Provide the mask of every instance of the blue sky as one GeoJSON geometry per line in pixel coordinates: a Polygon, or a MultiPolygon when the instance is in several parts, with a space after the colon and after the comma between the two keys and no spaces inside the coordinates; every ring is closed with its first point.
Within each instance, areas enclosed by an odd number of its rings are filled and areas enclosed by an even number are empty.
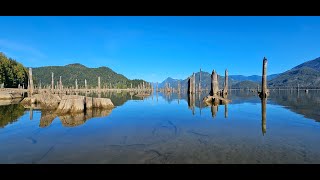
{"type": "Polygon", "coordinates": [[[66,65],[72,63],[80,63],[90,67],[108,66],[115,71],[124,75],[131,79],[140,78],[150,81],[162,81],[168,77],[179,78],[183,79],[202,68],[203,71],[211,72],[215,68],[219,74],[224,74],[224,69],[228,68],[230,76],[239,74],[246,75],[261,74],[263,56],[268,58],[268,74],[283,72],[303,62],[314,59],[320,56],[320,17],[278,17],[274,16],[268,17],[264,16],[258,17],[251,16],[225,17],[211,16],[213,17],[197,16],[193,17],[181,16],[174,17],[166,16],[162,17],[158,16],[150,17],[145,16],[117,17],[108,16],[102,17],[91,16],[85,17],[76,16],[72,17],[57,16],[43,17],[7,17],[1,16],[0,20],[1,24],[0,33],[0,51],[29,67],[35,67],[53,65],[66,65]]]}

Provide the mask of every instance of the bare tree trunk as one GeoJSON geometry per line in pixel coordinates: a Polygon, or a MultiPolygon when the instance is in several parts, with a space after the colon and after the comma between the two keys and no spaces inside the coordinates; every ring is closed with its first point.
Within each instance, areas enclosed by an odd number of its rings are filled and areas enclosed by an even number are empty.
{"type": "Polygon", "coordinates": [[[62,90],[62,79],[60,75],[59,84],[60,84],[59,89],[62,90]]]}
{"type": "Polygon", "coordinates": [[[262,90],[260,96],[261,97],[266,98],[267,96],[267,60],[264,56],[263,62],[263,66],[262,79],[262,90]]]}
{"type": "Polygon", "coordinates": [[[212,82],[211,80],[211,89],[210,94],[211,96],[216,95],[218,94],[219,90],[218,78],[217,74],[213,69],[211,77],[212,82]]]}
{"type": "Polygon", "coordinates": [[[51,89],[54,90],[54,73],[52,71],[52,78],[51,85],[51,89]]]}
{"type": "Polygon", "coordinates": [[[193,82],[193,92],[195,95],[196,89],[195,77],[195,73],[193,73],[192,84],[193,82]]]}
{"type": "Polygon", "coordinates": [[[28,89],[29,87],[30,96],[32,97],[34,85],[33,87],[33,83],[32,70],[32,69],[33,68],[29,68],[29,84],[28,89]]]}
{"type": "Polygon", "coordinates": [[[225,76],[224,87],[223,94],[227,95],[228,93],[228,71],[226,68],[225,72],[225,76]]]}
{"type": "Polygon", "coordinates": [[[201,92],[201,69],[200,67],[199,79],[199,83],[198,88],[199,92],[201,92]]]}
{"type": "Polygon", "coordinates": [[[98,89],[100,92],[100,75],[98,78],[98,89]]]}

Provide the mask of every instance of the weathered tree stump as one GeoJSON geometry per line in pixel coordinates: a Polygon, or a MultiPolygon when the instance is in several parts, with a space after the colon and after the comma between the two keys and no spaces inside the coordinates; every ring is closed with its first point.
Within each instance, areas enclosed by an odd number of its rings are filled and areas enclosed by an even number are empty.
{"type": "Polygon", "coordinates": [[[226,68],[225,73],[225,78],[224,85],[223,94],[224,96],[228,94],[228,71],[226,68]]]}
{"type": "Polygon", "coordinates": [[[51,87],[52,92],[54,89],[54,73],[52,71],[52,74],[51,87]]]}
{"type": "Polygon", "coordinates": [[[262,75],[262,89],[260,93],[259,92],[259,97],[262,98],[266,98],[269,94],[269,90],[267,88],[267,60],[264,56],[263,62],[263,66],[262,70],[263,68],[262,75]]]}
{"type": "Polygon", "coordinates": [[[29,68],[29,84],[28,88],[29,90],[30,96],[32,96],[34,89],[33,81],[32,72],[32,68],[29,68]]]}
{"type": "Polygon", "coordinates": [[[219,91],[218,77],[216,72],[215,71],[215,70],[212,71],[211,80],[211,89],[210,94],[211,96],[218,95],[219,91]]]}

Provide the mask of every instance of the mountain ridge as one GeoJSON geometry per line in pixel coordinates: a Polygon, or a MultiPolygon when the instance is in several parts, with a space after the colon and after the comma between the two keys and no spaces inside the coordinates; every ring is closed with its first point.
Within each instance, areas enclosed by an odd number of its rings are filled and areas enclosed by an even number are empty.
{"type": "Polygon", "coordinates": [[[107,66],[103,66],[94,68],[90,68],[83,65],[79,63],[71,63],[73,64],[68,64],[64,66],[45,66],[33,68],[33,74],[35,78],[35,85],[39,85],[41,80],[41,85],[47,85],[45,86],[51,85],[51,71],[54,75],[55,86],[57,81],[59,81],[60,75],[62,78],[62,82],[65,87],[75,86],[75,82],[76,78],[79,87],[84,86],[84,81],[86,78],[88,87],[96,87],[98,84],[98,78],[100,75],[101,87],[109,86],[111,82],[112,88],[130,88],[132,82],[132,86],[135,87],[144,82],[147,83],[147,81],[140,79],[133,79],[131,80],[121,74],[117,73],[107,66]]]}

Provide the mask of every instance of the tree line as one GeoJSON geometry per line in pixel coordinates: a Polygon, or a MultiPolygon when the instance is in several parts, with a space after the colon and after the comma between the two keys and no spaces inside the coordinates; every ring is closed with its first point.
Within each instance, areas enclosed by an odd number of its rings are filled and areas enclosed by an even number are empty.
{"type": "Polygon", "coordinates": [[[22,65],[22,64],[11,58],[6,57],[4,53],[0,52],[0,84],[3,84],[4,88],[16,88],[19,86],[18,85],[27,87],[28,83],[28,73],[27,68],[22,65]]]}

